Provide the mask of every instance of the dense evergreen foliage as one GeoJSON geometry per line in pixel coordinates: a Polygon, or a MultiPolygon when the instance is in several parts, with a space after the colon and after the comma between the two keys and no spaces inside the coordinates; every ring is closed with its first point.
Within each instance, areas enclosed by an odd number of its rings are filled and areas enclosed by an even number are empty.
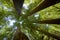
{"type": "MultiPolygon", "coordinates": [[[[17,11],[16,11],[14,4],[12,0],[0,0],[0,40],[13,40],[13,39],[15,40],[18,40],[18,39],[14,39],[14,38],[16,38],[15,36],[15,33],[17,35],[17,38],[20,38],[20,40],[22,39],[25,39],[25,40],[59,40],[60,39],[60,25],[59,24],[40,24],[40,22],[37,22],[37,21],[42,21],[42,20],[50,20],[50,19],[56,19],[56,18],[60,18],[60,3],[57,3],[46,8],[44,8],[43,10],[40,10],[40,11],[33,13],[35,8],[44,1],[43,0],[24,0],[24,3],[22,9],[21,9],[21,13],[20,16],[19,15],[17,15],[17,11]],[[16,31],[18,27],[19,29],[18,31],[16,31]],[[20,34],[20,32],[23,32],[20,34]],[[19,33],[19,35],[17,33],[19,33]],[[21,35],[20,37],[19,35],[21,35]],[[19,20],[18,17],[19,17],[19,20]],[[23,36],[21,37],[21,36],[23,36]],[[22,37],[24,37],[22,38],[22,37]],[[32,14],[31,13],[32,13],[32,14]],[[37,23],[36,22],[37,22],[37,23]],[[24,35],[25,35],[25,36],[24,35]]],[[[46,6],[44,5],[44,6],[46,6]]]]}

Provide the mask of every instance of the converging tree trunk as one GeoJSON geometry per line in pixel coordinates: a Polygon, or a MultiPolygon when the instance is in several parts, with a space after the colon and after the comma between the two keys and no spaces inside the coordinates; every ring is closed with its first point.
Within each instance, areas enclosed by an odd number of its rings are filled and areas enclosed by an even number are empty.
{"type": "Polygon", "coordinates": [[[29,40],[29,38],[22,32],[21,31],[19,27],[18,27],[14,35],[14,36],[13,40],[29,40]]]}

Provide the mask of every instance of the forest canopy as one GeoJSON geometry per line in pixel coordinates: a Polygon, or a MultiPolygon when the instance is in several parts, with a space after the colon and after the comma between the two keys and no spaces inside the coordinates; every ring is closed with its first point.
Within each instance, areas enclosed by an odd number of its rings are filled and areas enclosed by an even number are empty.
{"type": "Polygon", "coordinates": [[[0,0],[0,40],[60,40],[60,0],[52,0],[54,1],[50,0],[21,0],[23,1],[19,0],[0,0]]]}

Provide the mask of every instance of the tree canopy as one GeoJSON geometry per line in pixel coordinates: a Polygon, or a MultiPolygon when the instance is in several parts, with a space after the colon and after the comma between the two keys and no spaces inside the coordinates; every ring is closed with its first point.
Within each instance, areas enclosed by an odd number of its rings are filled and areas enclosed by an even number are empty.
{"type": "Polygon", "coordinates": [[[0,0],[0,40],[60,40],[60,0],[52,0],[54,1],[50,0],[24,0],[24,1],[21,5],[23,6],[20,6],[19,2],[20,4],[20,0],[14,0],[15,2],[14,4],[13,0],[0,0]],[[22,14],[17,14],[20,13],[22,14]],[[19,6],[16,6],[17,5],[19,6]]]}

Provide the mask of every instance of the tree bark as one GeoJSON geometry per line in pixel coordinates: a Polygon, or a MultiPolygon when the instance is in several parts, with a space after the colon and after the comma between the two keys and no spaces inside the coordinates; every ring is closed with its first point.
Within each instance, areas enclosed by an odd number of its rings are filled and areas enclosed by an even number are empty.
{"type": "Polygon", "coordinates": [[[15,32],[13,40],[29,40],[29,39],[23,32],[22,33],[18,27],[16,31],[17,32],[15,32]]]}
{"type": "Polygon", "coordinates": [[[22,14],[21,13],[21,11],[23,6],[24,0],[13,0],[13,3],[18,15],[22,14]]]}
{"type": "Polygon", "coordinates": [[[33,14],[46,8],[55,4],[60,2],[60,0],[45,0],[40,4],[39,4],[32,10],[30,12],[28,16],[32,15],[33,14]]]}
{"type": "Polygon", "coordinates": [[[39,21],[34,21],[34,23],[46,24],[60,24],[60,18],[56,18],[56,19],[45,20],[39,21]]]}

